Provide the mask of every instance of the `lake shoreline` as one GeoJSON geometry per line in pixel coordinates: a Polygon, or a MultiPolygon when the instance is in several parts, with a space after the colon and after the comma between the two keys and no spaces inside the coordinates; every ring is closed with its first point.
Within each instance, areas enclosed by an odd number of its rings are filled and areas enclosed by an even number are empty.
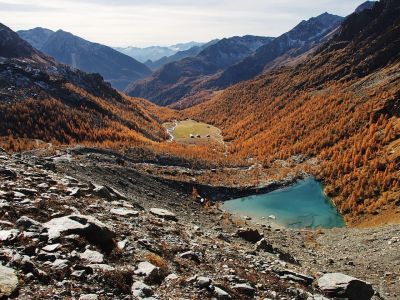
{"type": "Polygon", "coordinates": [[[275,223],[286,228],[308,228],[312,229],[325,228],[341,228],[347,226],[343,216],[337,209],[331,199],[325,195],[322,184],[313,177],[309,176],[297,181],[294,184],[284,187],[262,194],[255,194],[245,197],[240,197],[223,203],[222,208],[225,211],[237,216],[250,219],[255,219],[259,222],[268,224],[275,223]]]}

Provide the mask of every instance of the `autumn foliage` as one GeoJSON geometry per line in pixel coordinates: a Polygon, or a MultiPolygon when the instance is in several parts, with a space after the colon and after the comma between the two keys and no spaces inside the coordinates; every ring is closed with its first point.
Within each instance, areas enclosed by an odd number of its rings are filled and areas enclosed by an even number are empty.
{"type": "Polygon", "coordinates": [[[228,89],[210,101],[185,111],[194,118],[209,122],[221,128],[226,139],[231,141],[230,152],[245,157],[256,157],[267,166],[277,159],[286,159],[299,154],[318,159],[318,168],[309,166],[306,170],[317,176],[327,184],[326,191],[334,200],[339,210],[347,216],[348,221],[359,220],[366,214],[376,214],[399,203],[400,191],[400,173],[399,169],[400,155],[400,56],[398,51],[400,30],[399,7],[395,2],[381,1],[373,10],[352,16],[345,21],[341,32],[309,58],[295,67],[289,67],[269,72],[252,81],[242,83],[228,89]]]}

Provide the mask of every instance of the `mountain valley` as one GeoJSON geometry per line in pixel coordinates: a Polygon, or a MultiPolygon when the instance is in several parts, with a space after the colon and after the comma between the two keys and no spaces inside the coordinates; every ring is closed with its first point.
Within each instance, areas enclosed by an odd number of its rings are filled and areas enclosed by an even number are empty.
{"type": "Polygon", "coordinates": [[[112,48],[87,41],[62,30],[57,31],[41,28],[15,32],[4,24],[0,25],[0,299],[76,299],[81,300],[126,299],[199,299],[394,300],[400,297],[400,54],[400,1],[381,0],[376,2],[367,1],[346,17],[325,13],[301,22],[291,30],[276,37],[247,35],[213,40],[207,43],[189,42],[166,47],[133,48],[112,48]],[[244,208],[247,200],[280,192],[287,202],[296,201],[296,183],[312,182],[336,219],[326,221],[333,226],[321,226],[298,222],[305,214],[293,204],[294,217],[284,224],[281,200],[272,214],[261,204],[246,213],[226,209],[228,201],[234,199],[244,208]]]}

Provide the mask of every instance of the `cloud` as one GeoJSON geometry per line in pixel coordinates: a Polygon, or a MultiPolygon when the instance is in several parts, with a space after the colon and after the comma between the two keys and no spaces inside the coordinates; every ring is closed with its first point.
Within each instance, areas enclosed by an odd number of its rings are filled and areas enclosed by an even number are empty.
{"type": "Polygon", "coordinates": [[[203,41],[230,36],[249,34],[269,36],[277,36],[289,30],[302,20],[318,15],[326,11],[341,15],[346,15],[352,12],[364,0],[313,0],[307,1],[285,0],[204,0],[200,1],[188,0],[86,0],[41,0],[40,4],[32,0],[16,0],[12,3],[0,1],[0,21],[15,30],[32,28],[39,26],[55,30],[62,29],[73,33],[89,40],[109,45],[118,46],[136,45],[141,46],[158,44],[165,45],[192,40],[203,41]]]}
{"type": "Polygon", "coordinates": [[[54,9],[50,7],[35,4],[31,4],[27,3],[28,4],[20,3],[16,3],[0,2],[0,11],[9,12],[32,12],[49,11],[53,11],[54,9]]]}

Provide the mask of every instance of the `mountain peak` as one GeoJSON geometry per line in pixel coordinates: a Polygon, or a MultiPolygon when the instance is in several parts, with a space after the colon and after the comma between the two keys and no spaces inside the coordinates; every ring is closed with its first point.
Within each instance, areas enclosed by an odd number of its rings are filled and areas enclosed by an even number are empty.
{"type": "Polygon", "coordinates": [[[368,9],[372,9],[373,7],[376,3],[376,1],[367,1],[363,3],[356,8],[355,13],[359,13],[363,11],[368,9]]]}
{"type": "Polygon", "coordinates": [[[339,22],[343,19],[343,17],[326,12],[324,13],[319,15],[313,18],[311,18],[307,21],[316,21],[323,24],[325,26],[332,26],[332,24],[335,24],[339,22]]]}
{"type": "Polygon", "coordinates": [[[26,41],[35,48],[40,50],[44,43],[48,40],[50,36],[54,34],[54,31],[51,30],[46,28],[40,27],[36,27],[36,28],[25,30],[21,30],[16,33],[22,38],[22,39],[26,41]]]}
{"type": "Polygon", "coordinates": [[[36,51],[29,44],[23,40],[14,32],[6,26],[0,23],[0,57],[13,58],[29,57],[36,51]]]}

